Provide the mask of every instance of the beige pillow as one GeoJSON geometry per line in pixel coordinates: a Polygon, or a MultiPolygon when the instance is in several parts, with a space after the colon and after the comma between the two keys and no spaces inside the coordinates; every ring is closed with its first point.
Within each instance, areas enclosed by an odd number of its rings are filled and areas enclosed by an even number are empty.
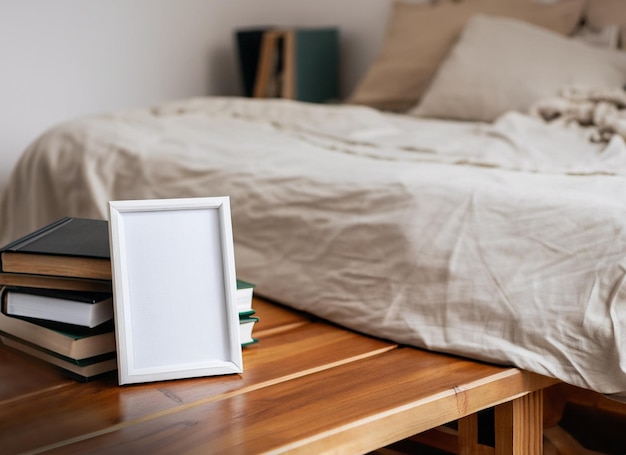
{"type": "Polygon", "coordinates": [[[412,115],[450,119],[490,122],[503,113],[510,110],[525,112],[535,101],[557,96],[562,88],[573,85],[597,88],[620,88],[626,81],[626,53],[600,49],[531,24],[513,19],[482,15],[476,15],[469,21],[460,38],[441,66],[430,87],[417,107],[410,111],[412,115]]]}
{"type": "Polygon", "coordinates": [[[585,20],[589,26],[597,29],[607,26],[616,25],[620,27],[621,47],[626,49],[626,0],[589,0],[585,16],[585,20]]]}
{"type": "Polygon", "coordinates": [[[392,111],[404,111],[416,103],[426,89],[434,74],[470,17],[476,12],[517,18],[537,24],[565,35],[572,32],[581,19],[585,0],[563,0],[548,4],[530,0],[438,0],[433,4],[413,4],[396,0],[393,5],[385,39],[379,54],[347,101],[354,104],[361,104],[392,111]]]}

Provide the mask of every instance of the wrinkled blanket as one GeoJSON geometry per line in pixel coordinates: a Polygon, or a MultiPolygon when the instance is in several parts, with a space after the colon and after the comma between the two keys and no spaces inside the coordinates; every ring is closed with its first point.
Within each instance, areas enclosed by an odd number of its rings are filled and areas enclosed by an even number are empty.
{"type": "Polygon", "coordinates": [[[608,143],[589,143],[587,130],[579,125],[556,126],[531,116],[509,113],[491,125],[427,120],[379,112],[365,107],[312,105],[282,100],[201,98],[156,107],[84,117],[54,127],[38,138],[20,159],[0,206],[1,231],[3,243],[64,215],[106,218],[108,200],[230,195],[238,276],[257,284],[257,293],[357,330],[410,345],[523,368],[610,395],[626,397],[626,150],[623,139],[615,134],[608,143]]]}
{"type": "Polygon", "coordinates": [[[564,124],[575,122],[583,126],[587,126],[590,132],[589,139],[594,142],[608,142],[615,134],[626,140],[626,92],[625,88],[604,89],[581,87],[567,87],[562,90],[560,96],[540,101],[531,107],[530,113],[544,120],[564,124]]]}

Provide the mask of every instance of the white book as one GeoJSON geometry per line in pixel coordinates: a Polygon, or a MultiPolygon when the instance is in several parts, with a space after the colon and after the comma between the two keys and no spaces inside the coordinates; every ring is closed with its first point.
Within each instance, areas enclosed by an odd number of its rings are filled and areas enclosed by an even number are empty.
{"type": "Polygon", "coordinates": [[[238,311],[240,313],[246,313],[250,314],[252,307],[253,293],[254,285],[248,282],[238,279],[237,280],[237,284],[236,299],[238,311]]]}
{"type": "Polygon", "coordinates": [[[34,289],[15,288],[6,290],[6,314],[13,316],[28,317],[64,323],[93,328],[113,318],[113,296],[109,293],[71,292],[34,289]]]}
{"type": "Polygon", "coordinates": [[[240,339],[242,346],[244,346],[255,343],[257,341],[252,334],[255,323],[259,320],[257,317],[248,317],[244,318],[240,318],[240,322],[239,326],[240,330],[240,339]]]}

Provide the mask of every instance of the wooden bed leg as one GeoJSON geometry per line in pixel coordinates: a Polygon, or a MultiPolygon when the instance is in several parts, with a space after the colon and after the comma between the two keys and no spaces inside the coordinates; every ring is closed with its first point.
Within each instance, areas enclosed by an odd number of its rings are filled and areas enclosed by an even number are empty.
{"type": "Polygon", "coordinates": [[[478,442],[478,414],[474,413],[458,420],[458,450],[459,455],[480,455],[480,450],[478,442]]]}
{"type": "Polygon", "coordinates": [[[543,450],[543,391],[539,390],[495,407],[495,455],[541,455],[543,450]]]}

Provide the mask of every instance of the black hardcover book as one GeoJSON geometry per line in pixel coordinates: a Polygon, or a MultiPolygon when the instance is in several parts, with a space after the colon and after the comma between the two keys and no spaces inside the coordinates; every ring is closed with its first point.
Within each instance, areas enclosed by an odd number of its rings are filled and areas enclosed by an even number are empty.
{"type": "Polygon", "coordinates": [[[257,75],[260,53],[264,32],[272,28],[270,27],[255,28],[238,30],[235,34],[238,53],[240,70],[243,88],[244,96],[252,97],[254,93],[254,89],[257,75]]]}
{"type": "Polygon", "coordinates": [[[111,280],[111,271],[108,222],[104,220],[65,217],[46,226],[34,232],[12,242],[0,249],[0,265],[3,272],[60,276],[76,278],[102,279],[111,280]]]}
{"type": "Polygon", "coordinates": [[[2,252],[8,251],[12,252],[46,254],[110,259],[110,253],[108,229],[108,222],[104,220],[64,217],[8,244],[1,248],[2,252]]]}

